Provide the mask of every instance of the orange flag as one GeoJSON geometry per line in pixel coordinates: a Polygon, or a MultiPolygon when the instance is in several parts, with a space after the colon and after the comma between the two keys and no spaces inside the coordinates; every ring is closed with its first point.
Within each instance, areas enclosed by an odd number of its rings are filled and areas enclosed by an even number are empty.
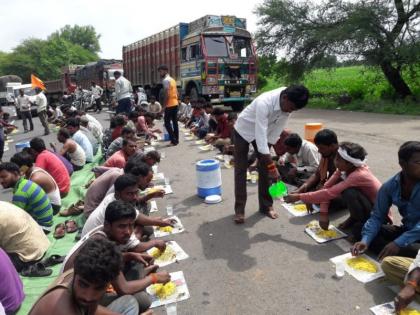
{"type": "Polygon", "coordinates": [[[37,77],[35,75],[31,74],[31,84],[33,89],[37,87],[43,89],[41,90],[45,90],[46,89],[44,84],[42,80],[41,80],[37,77]]]}

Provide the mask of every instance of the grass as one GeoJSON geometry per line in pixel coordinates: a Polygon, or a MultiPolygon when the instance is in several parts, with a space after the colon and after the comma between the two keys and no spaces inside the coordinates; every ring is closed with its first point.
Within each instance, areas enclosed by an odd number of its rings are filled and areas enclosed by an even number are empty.
{"type": "MultiPolygon", "coordinates": [[[[306,74],[303,83],[311,92],[312,97],[309,103],[309,107],[315,108],[334,109],[385,113],[400,114],[420,115],[420,103],[413,100],[396,100],[394,92],[392,88],[386,80],[381,72],[372,68],[368,68],[361,66],[353,66],[349,67],[343,67],[329,70],[323,69],[318,69],[306,74]],[[338,101],[342,95],[350,96],[352,101],[348,104],[340,105],[338,101]]],[[[285,79],[269,77],[264,87],[259,90],[260,93],[274,89],[278,87],[287,85],[285,79]]],[[[404,78],[417,98],[420,99],[420,80],[411,78],[407,73],[403,73],[404,78]]],[[[420,77],[420,67],[418,67],[418,74],[417,78],[420,77]]]]}

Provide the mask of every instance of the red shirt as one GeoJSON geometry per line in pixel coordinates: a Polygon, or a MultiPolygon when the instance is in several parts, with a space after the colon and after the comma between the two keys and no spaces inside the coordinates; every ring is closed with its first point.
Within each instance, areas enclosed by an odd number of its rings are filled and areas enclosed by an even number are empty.
{"type": "Polygon", "coordinates": [[[217,121],[217,127],[216,132],[219,137],[223,139],[230,138],[231,136],[231,129],[229,126],[226,113],[225,115],[224,113],[223,116],[219,119],[217,121]]]}
{"type": "Polygon", "coordinates": [[[59,188],[60,193],[68,193],[70,189],[70,177],[68,172],[65,166],[58,157],[48,150],[44,150],[37,156],[35,164],[36,166],[41,168],[48,172],[55,180],[59,188]]]}
{"type": "Polygon", "coordinates": [[[127,160],[127,158],[123,150],[119,150],[110,157],[108,159],[103,166],[110,167],[124,168],[126,164],[127,160]]]}
{"type": "Polygon", "coordinates": [[[121,136],[122,131],[123,127],[124,126],[117,126],[112,132],[111,137],[112,135],[112,140],[114,140],[121,136]]]}

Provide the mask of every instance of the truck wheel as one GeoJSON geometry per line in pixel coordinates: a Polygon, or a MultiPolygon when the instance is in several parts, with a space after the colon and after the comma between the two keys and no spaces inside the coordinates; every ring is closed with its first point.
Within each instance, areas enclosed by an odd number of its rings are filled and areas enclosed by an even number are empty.
{"type": "Polygon", "coordinates": [[[192,87],[189,94],[190,98],[190,101],[195,103],[198,101],[199,95],[196,87],[192,87]]]}
{"type": "Polygon", "coordinates": [[[242,111],[244,107],[244,102],[234,102],[230,103],[230,105],[233,111],[238,112],[242,111]]]}

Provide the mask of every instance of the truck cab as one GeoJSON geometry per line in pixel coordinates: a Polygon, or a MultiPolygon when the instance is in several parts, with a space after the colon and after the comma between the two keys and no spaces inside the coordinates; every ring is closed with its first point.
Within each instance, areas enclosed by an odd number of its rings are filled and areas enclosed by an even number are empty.
{"type": "Polygon", "coordinates": [[[181,86],[185,93],[194,101],[201,95],[212,103],[231,105],[234,110],[241,110],[245,102],[251,100],[252,94],[256,92],[256,83],[257,71],[255,50],[253,46],[250,33],[246,29],[246,20],[230,16],[207,16],[189,24],[189,33],[181,40],[181,65],[180,74],[181,86]]]}

